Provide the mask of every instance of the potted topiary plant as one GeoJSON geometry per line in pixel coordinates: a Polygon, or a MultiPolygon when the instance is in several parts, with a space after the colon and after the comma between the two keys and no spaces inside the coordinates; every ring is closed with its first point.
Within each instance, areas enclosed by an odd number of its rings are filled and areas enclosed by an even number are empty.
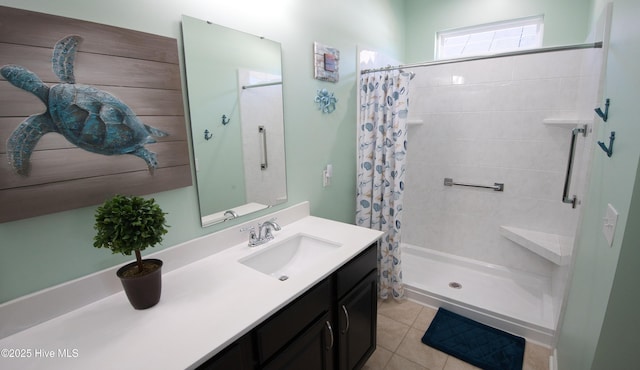
{"type": "Polygon", "coordinates": [[[137,260],[124,266],[117,271],[117,275],[121,280],[126,294],[132,306],[136,309],[145,309],[153,306],[158,303],[161,293],[161,273],[162,261],[158,259],[142,259],[140,252],[148,247],[152,247],[159,243],[163,240],[163,235],[167,233],[165,214],[153,198],[147,199],[137,196],[115,195],[98,207],[95,213],[95,221],[94,228],[97,232],[94,238],[93,246],[97,248],[109,248],[114,254],[119,253],[129,256],[134,252],[137,260]]]}

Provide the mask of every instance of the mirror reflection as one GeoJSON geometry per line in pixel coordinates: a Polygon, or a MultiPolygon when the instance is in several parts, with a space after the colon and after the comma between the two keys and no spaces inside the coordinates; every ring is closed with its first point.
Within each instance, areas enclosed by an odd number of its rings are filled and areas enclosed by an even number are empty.
{"type": "Polygon", "coordinates": [[[245,215],[287,201],[282,92],[281,45],[276,42],[191,17],[182,16],[182,31],[191,127],[202,226],[207,226],[245,215]]]}

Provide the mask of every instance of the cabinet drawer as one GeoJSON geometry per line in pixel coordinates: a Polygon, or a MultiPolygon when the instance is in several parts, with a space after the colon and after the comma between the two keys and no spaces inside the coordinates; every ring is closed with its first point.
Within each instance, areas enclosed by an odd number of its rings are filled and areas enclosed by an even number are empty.
{"type": "Polygon", "coordinates": [[[353,259],[336,272],[337,282],[337,296],[339,300],[360,281],[372,271],[377,268],[377,242],[372,244],[364,251],[353,259]]]}
{"type": "Polygon", "coordinates": [[[272,356],[305,329],[319,317],[325,313],[329,312],[331,304],[331,292],[329,279],[325,279],[302,296],[286,307],[274,315],[267,321],[256,329],[256,337],[259,363],[264,363],[272,356]]]}
{"type": "Polygon", "coordinates": [[[283,352],[273,358],[262,370],[331,370],[334,366],[333,348],[335,339],[329,313],[326,313],[315,321],[313,325],[302,333],[295,341],[287,346],[283,352]]]}

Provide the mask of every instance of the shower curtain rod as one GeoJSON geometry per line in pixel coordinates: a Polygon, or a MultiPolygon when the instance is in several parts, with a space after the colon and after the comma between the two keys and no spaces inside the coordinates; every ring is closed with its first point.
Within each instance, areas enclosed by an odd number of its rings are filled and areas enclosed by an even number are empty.
{"type": "Polygon", "coordinates": [[[458,63],[463,62],[480,60],[522,55],[543,53],[570,50],[594,48],[602,48],[603,44],[602,42],[596,42],[594,43],[589,43],[569,45],[554,47],[539,48],[509,52],[460,58],[425,62],[414,64],[409,64],[394,66],[390,66],[379,68],[362,70],[361,74],[373,73],[374,72],[413,68],[437,65],[458,63]]]}

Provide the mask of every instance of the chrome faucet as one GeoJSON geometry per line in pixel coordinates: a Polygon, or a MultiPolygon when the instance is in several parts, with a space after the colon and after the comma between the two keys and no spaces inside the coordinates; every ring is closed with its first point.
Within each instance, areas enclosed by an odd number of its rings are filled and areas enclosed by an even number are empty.
{"type": "Polygon", "coordinates": [[[258,240],[263,243],[273,239],[274,237],[271,230],[280,231],[282,228],[275,221],[275,219],[271,219],[259,225],[258,240]]]}
{"type": "Polygon", "coordinates": [[[231,210],[226,210],[223,215],[225,221],[239,217],[239,216],[235,211],[231,210]]]}
{"type": "Polygon", "coordinates": [[[278,231],[282,228],[276,223],[274,218],[258,225],[258,233],[256,233],[256,229],[253,226],[240,229],[240,232],[249,231],[249,238],[248,247],[254,247],[263,244],[275,238],[272,233],[273,230],[278,231]]]}

